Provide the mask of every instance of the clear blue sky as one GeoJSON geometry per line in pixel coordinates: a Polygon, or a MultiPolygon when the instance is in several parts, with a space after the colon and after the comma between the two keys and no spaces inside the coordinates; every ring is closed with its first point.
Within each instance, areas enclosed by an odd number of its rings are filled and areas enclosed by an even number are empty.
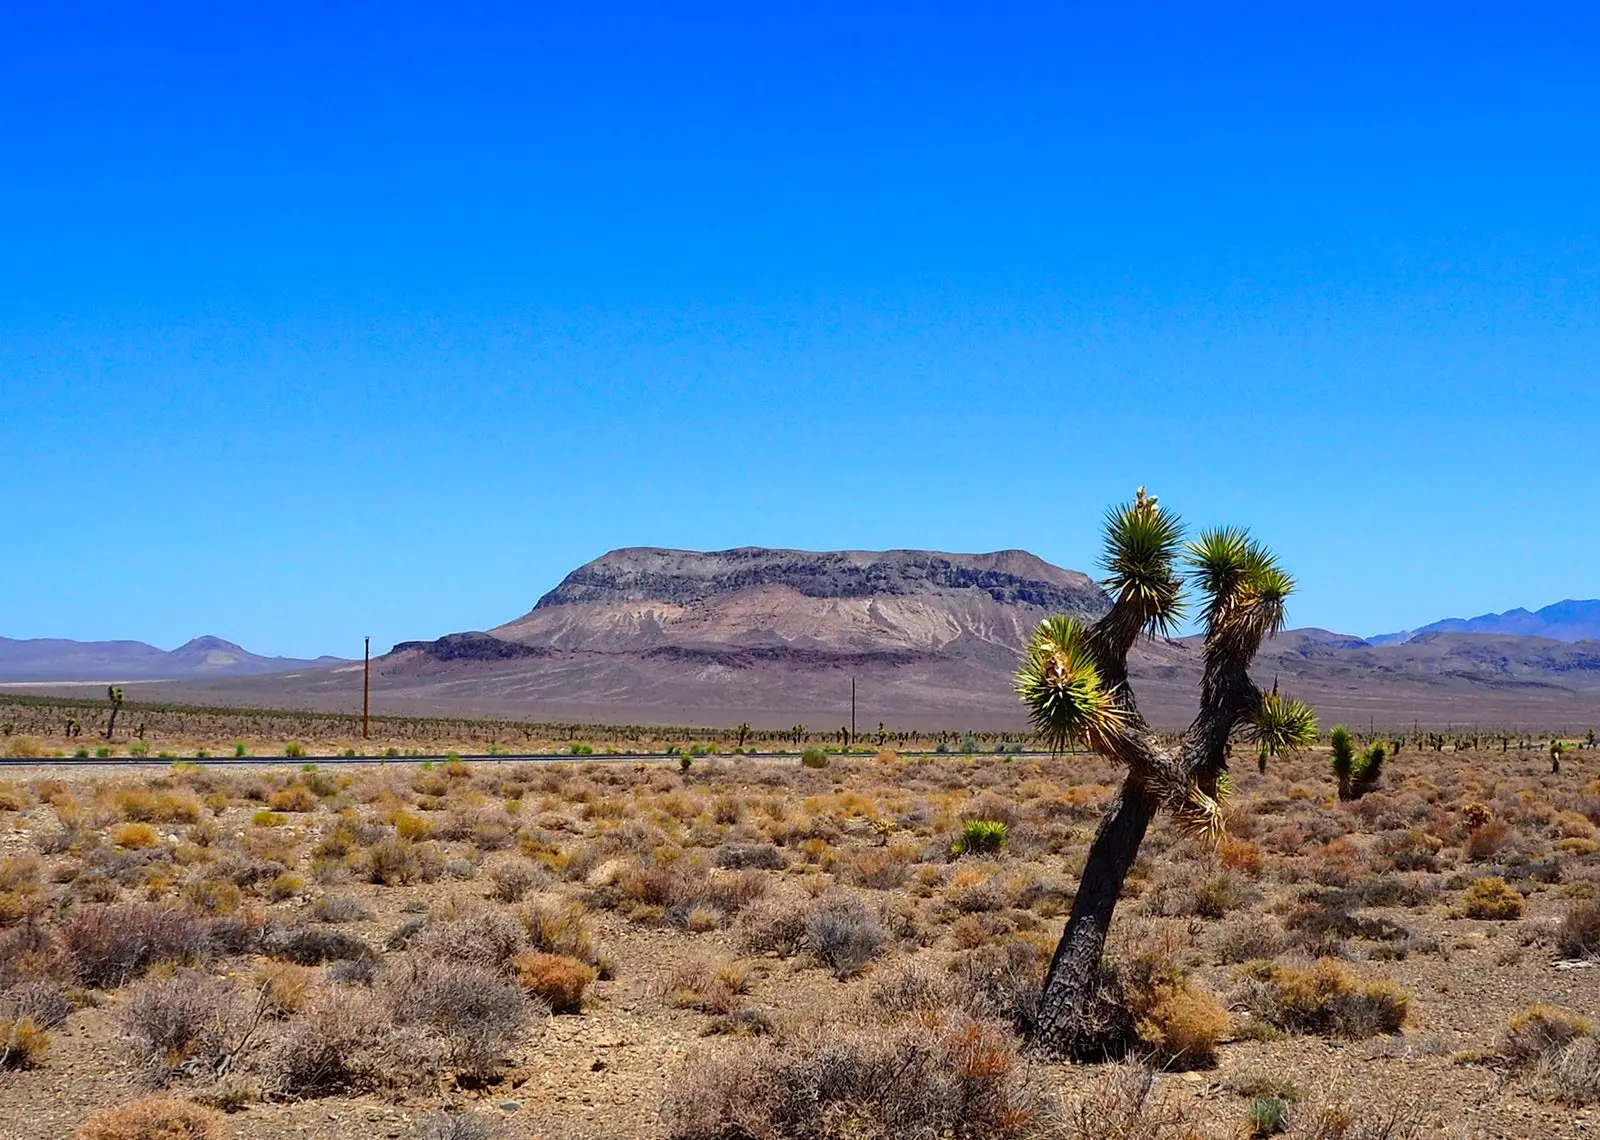
{"type": "Polygon", "coordinates": [[[617,545],[1026,548],[1065,566],[1090,568],[1101,510],[1144,482],[1195,523],[1248,523],[1302,579],[1291,621],[1362,633],[1599,592],[1600,17],[1592,6],[1372,7],[1080,5],[518,5],[10,5],[0,17],[0,445],[4,458],[0,635],[140,638],[168,647],[207,631],[273,654],[341,653],[497,623],[519,614],[574,566],[617,545]]]}

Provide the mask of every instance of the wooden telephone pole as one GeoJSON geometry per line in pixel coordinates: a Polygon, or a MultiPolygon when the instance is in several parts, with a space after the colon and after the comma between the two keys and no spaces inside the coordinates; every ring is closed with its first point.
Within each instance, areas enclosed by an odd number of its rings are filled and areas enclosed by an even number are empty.
{"type": "Polygon", "coordinates": [[[856,738],[856,679],[852,675],[851,682],[851,703],[850,726],[850,742],[853,746],[856,738]]]}
{"type": "Polygon", "coordinates": [[[363,712],[363,739],[369,738],[370,694],[370,635],[364,638],[363,712]]]}

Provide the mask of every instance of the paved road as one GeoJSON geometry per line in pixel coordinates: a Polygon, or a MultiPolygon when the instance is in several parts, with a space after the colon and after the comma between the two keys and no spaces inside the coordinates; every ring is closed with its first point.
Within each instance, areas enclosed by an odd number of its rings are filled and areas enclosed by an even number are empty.
{"type": "MultiPolygon", "coordinates": [[[[563,753],[416,755],[398,757],[326,755],[284,756],[144,757],[82,758],[78,757],[0,758],[0,767],[166,767],[178,762],[208,766],[230,766],[367,765],[443,763],[455,757],[468,762],[517,763],[678,761],[678,754],[660,752],[576,755],[563,753]]],[[[800,752],[745,753],[738,757],[728,754],[693,756],[695,762],[741,759],[764,760],[799,759],[800,752]]],[[[900,752],[904,756],[922,756],[958,758],[968,753],[900,752]]],[[[1029,752],[1003,753],[1008,757],[1036,758],[1049,757],[1051,752],[1029,752]]],[[[848,758],[869,759],[872,753],[855,753],[848,758]]],[[[970,754],[974,757],[1003,755],[984,752],[970,754]]]]}

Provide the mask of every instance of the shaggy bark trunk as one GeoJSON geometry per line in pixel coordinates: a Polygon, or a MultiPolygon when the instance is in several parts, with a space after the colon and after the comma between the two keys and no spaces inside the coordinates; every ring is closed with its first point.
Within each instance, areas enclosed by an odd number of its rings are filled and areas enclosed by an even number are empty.
{"type": "Polygon", "coordinates": [[[113,705],[109,715],[105,738],[108,741],[112,740],[114,730],[114,726],[119,710],[117,706],[113,705]]]}
{"type": "Polygon", "coordinates": [[[1070,1056],[1091,1046],[1091,1026],[1085,1023],[1098,984],[1100,963],[1112,915],[1125,880],[1137,856],[1144,835],[1157,810],[1157,804],[1134,776],[1127,778],[1115,806],[1102,821],[1090,848],[1069,919],[1051,962],[1033,1028],[1033,1046],[1053,1055],[1070,1056]]]}

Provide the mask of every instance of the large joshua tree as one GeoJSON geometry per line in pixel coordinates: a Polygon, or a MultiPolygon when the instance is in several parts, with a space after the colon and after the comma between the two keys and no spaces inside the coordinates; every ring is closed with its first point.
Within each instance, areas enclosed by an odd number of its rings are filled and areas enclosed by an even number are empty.
{"type": "Polygon", "coordinates": [[[1031,639],[1018,674],[1017,688],[1039,736],[1056,753],[1080,743],[1125,767],[1126,777],[1091,844],[1069,920],[1050,964],[1033,1029],[1036,1048],[1068,1056],[1099,1048],[1092,1014],[1105,938],[1121,888],[1152,819],[1164,806],[1187,831],[1213,843],[1222,837],[1228,746],[1235,733],[1266,745],[1271,752],[1292,752],[1316,740],[1316,718],[1309,705],[1258,689],[1247,670],[1263,639],[1282,629],[1285,601],[1295,584],[1270,553],[1240,528],[1207,530],[1185,543],[1181,521],[1140,488],[1133,502],[1109,510],[1105,522],[1104,586],[1112,598],[1112,610],[1091,626],[1061,615],[1043,620],[1031,639]],[[1127,655],[1139,635],[1169,635],[1184,617],[1189,589],[1200,595],[1205,646],[1200,712],[1176,745],[1164,745],[1141,716],[1128,681],[1127,655]]]}

